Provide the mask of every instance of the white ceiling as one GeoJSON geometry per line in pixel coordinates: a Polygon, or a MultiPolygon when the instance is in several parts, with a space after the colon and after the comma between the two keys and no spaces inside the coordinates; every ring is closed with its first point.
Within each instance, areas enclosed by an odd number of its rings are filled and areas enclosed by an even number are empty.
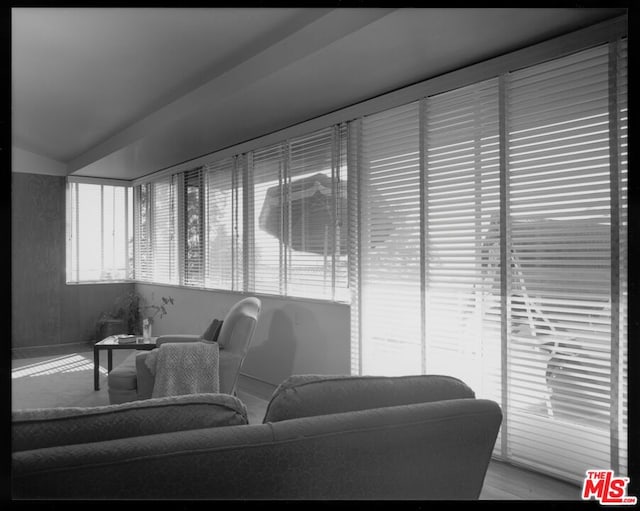
{"type": "Polygon", "coordinates": [[[64,164],[68,174],[132,179],[181,162],[283,128],[445,72],[478,62],[625,13],[624,9],[523,9],[439,9],[189,8],[13,8],[12,15],[12,129],[14,147],[64,164]]]}

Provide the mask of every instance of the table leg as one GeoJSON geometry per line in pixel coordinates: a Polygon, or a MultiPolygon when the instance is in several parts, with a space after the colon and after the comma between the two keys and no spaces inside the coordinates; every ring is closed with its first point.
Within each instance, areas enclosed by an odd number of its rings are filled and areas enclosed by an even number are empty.
{"type": "Polygon", "coordinates": [[[94,346],[94,390],[98,391],[100,387],[99,386],[99,350],[97,346],[94,346]]]}
{"type": "Polygon", "coordinates": [[[112,349],[108,349],[108,372],[111,372],[113,363],[112,353],[112,349]]]}

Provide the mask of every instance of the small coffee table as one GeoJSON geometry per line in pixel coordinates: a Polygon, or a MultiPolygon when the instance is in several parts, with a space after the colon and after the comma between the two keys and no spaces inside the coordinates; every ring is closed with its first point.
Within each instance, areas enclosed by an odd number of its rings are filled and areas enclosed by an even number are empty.
{"type": "Polygon", "coordinates": [[[156,348],[156,341],[157,337],[152,337],[148,339],[144,339],[143,337],[136,337],[136,342],[119,343],[118,336],[110,336],[94,344],[94,390],[100,390],[99,383],[99,354],[101,350],[107,350],[107,368],[108,372],[111,372],[113,364],[112,351],[120,349],[153,350],[152,349],[156,348]]]}

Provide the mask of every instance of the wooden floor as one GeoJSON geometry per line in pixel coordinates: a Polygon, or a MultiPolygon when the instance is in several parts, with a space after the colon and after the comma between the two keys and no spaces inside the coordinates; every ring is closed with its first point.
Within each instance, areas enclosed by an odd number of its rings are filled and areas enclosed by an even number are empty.
{"type": "MultiPolygon", "coordinates": [[[[520,468],[492,459],[487,472],[483,489],[480,496],[480,500],[535,500],[558,501],[580,501],[580,487],[538,473],[520,468]]],[[[87,345],[64,345],[56,347],[34,348],[19,350],[12,350],[12,359],[24,359],[32,357],[54,356],[71,353],[81,348],[87,351],[87,345]]],[[[238,396],[247,406],[250,424],[260,423],[267,407],[268,401],[251,393],[246,389],[239,388],[238,396]]]]}

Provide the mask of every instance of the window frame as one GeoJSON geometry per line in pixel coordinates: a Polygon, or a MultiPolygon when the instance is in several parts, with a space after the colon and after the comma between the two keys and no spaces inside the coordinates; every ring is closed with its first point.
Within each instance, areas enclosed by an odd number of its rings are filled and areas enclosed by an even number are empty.
{"type": "Polygon", "coordinates": [[[132,260],[135,243],[132,213],[133,205],[133,189],[129,181],[95,178],[67,177],[66,182],[65,205],[66,215],[65,230],[66,234],[65,253],[65,284],[72,285],[130,282],[135,264],[135,260],[132,260]],[[123,222],[121,226],[115,226],[117,211],[115,207],[111,213],[113,217],[113,234],[115,238],[117,230],[122,232],[124,248],[121,255],[124,259],[124,268],[110,267],[125,274],[121,277],[114,278],[80,279],[81,268],[80,253],[80,247],[79,218],[81,213],[79,209],[79,194],[83,185],[100,186],[100,272],[102,276],[108,269],[104,264],[105,242],[104,224],[105,220],[105,208],[104,195],[105,187],[113,189],[115,201],[115,189],[124,189],[123,205],[123,222]]]}

